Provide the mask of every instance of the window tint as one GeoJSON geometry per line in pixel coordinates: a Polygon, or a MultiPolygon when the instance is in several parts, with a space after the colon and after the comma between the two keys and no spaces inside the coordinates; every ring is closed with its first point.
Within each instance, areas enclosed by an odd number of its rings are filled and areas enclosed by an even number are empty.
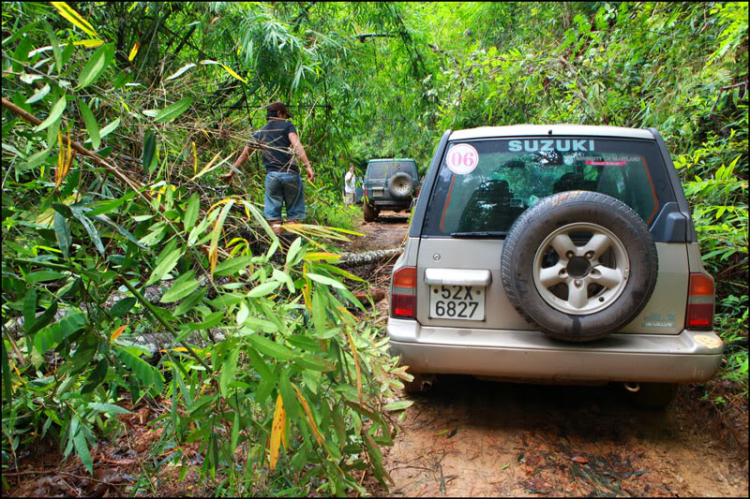
{"type": "Polygon", "coordinates": [[[401,171],[405,172],[414,177],[416,176],[416,164],[412,161],[401,161],[397,162],[387,161],[369,163],[367,175],[370,179],[377,180],[381,180],[389,178],[394,174],[401,171]]]}
{"type": "Polygon", "coordinates": [[[427,211],[423,233],[427,235],[449,235],[456,232],[474,232],[481,231],[507,233],[513,223],[523,211],[543,198],[556,193],[573,190],[585,190],[603,193],[621,200],[635,211],[650,225],[664,204],[674,199],[656,143],[650,141],[557,137],[553,141],[547,137],[503,140],[482,140],[461,142],[474,148],[478,156],[476,167],[468,173],[454,173],[446,163],[452,147],[459,144],[450,143],[440,168],[435,188],[427,211]]]}

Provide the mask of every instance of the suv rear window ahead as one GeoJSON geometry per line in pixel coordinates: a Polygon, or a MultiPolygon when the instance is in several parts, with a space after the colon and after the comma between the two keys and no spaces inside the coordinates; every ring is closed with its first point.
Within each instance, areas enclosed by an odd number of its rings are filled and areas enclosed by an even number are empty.
{"type": "Polygon", "coordinates": [[[521,139],[489,139],[459,142],[470,146],[456,150],[469,151],[476,150],[478,161],[472,157],[466,160],[468,167],[462,164],[451,170],[447,164],[452,148],[458,146],[457,142],[449,143],[426,214],[423,235],[444,236],[485,232],[500,236],[505,235],[521,213],[544,197],[564,191],[583,190],[599,192],[621,200],[639,214],[649,226],[653,221],[662,205],[674,200],[661,155],[655,142],[649,141],[586,137],[528,137],[521,139]]]}
{"type": "Polygon", "coordinates": [[[408,173],[410,176],[415,177],[416,171],[415,163],[410,161],[380,161],[369,163],[368,168],[367,177],[374,180],[381,180],[390,178],[394,174],[401,171],[408,173]]]}

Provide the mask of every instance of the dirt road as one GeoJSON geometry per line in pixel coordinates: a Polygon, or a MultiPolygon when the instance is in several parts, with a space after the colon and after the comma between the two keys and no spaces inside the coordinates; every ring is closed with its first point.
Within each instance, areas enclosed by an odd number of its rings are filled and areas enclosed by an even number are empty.
{"type": "MultiPolygon", "coordinates": [[[[431,394],[409,397],[416,403],[409,408],[393,447],[385,449],[386,466],[395,482],[389,491],[392,496],[613,496],[748,496],[748,461],[746,452],[720,439],[710,423],[711,410],[696,411],[697,390],[684,389],[667,412],[642,411],[627,403],[621,386],[592,387],[528,385],[482,381],[469,376],[440,376],[431,394]]],[[[408,228],[406,218],[386,213],[380,222],[364,223],[360,229],[366,236],[351,244],[352,251],[398,247],[405,239],[408,228]]],[[[381,268],[375,279],[386,289],[391,265],[381,268]]],[[[387,299],[377,307],[387,316],[387,299]]]]}

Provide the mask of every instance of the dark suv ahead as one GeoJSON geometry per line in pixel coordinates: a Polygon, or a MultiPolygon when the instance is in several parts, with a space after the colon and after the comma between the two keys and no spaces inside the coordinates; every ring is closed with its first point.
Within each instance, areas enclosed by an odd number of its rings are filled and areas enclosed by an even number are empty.
{"type": "Polygon", "coordinates": [[[377,218],[381,210],[387,210],[402,211],[410,208],[413,200],[418,196],[420,187],[417,168],[413,159],[374,159],[369,161],[365,177],[363,206],[364,220],[370,222],[377,218]]]}

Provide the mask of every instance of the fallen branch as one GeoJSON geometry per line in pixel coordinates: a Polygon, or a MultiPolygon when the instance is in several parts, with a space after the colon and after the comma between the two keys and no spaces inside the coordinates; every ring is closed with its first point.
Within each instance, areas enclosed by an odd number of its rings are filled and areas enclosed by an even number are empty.
{"type": "Polygon", "coordinates": [[[396,248],[394,249],[390,249],[369,251],[361,253],[343,253],[340,260],[336,263],[346,266],[359,266],[373,263],[384,260],[389,260],[402,254],[404,250],[403,248],[396,248]]]}

